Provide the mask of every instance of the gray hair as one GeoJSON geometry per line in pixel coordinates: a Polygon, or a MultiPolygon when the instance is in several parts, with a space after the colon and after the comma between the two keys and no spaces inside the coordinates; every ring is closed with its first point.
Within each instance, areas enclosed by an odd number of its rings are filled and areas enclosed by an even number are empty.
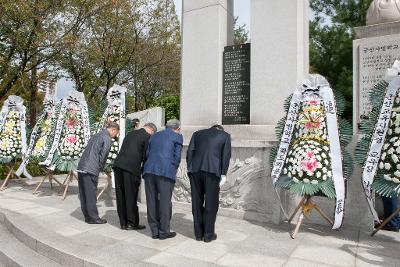
{"type": "Polygon", "coordinates": [[[119,132],[120,128],[120,127],[118,123],[110,121],[110,122],[107,123],[106,127],[107,129],[112,128],[117,129],[119,132]]]}
{"type": "Polygon", "coordinates": [[[170,119],[172,120],[168,120],[166,124],[166,128],[170,128],[175,130],[179,128],[180,128],[180,127],[181,124],[179,120],[175,119],[170,119]]]}
{"type": "Polygon", "coordinates": [[[155,134],[157,132],[157,128],[155,124],[150,122],[148,123],[147,123],[142,127],[146,127],[152,129],[155,134]]]}

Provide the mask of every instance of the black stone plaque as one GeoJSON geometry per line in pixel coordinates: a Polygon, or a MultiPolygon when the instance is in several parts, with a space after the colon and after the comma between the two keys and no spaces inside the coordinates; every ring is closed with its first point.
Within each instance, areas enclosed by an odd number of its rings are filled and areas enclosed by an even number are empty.
{"type": "Polygon", "coordinates": [[[250,124],[250,43],[246,44],[229,46],[225,47],[223,55],[223,83],[222,124],[250,124]]]}

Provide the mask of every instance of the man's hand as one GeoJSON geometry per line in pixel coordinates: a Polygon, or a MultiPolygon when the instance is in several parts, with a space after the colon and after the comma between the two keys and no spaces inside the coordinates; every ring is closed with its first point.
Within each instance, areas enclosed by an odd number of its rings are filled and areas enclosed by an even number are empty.
{"type": "Polygon", "coordinates": [[[223,184],[224,185],[226,182],[226,175],[221,175],[221,177],[219,185],[221,188],[223,184]]]}

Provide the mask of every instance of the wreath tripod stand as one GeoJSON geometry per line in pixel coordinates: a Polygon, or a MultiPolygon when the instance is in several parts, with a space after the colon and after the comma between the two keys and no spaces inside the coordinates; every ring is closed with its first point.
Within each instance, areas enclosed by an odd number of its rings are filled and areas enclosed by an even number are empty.
{"type": "Polygon", "coordinates": [[[371,236],[373,236],[380,230],[388,224],[392,218],[396,216],[400,211],[400,207],[398,208],[388,217],[371,233],[371,236]]]}
{"type": "Polygon", "coordinates": [[[63,185],[62,183],[53,176],[53,171],[48,169],[47,170],[46,175],[44,176],[36,187],[33,192],[33,194],[36,194],[38,190],[42,185],[45,180],[48,179],[50,184],[51,189],[53,189],[53,180],[57,183],[58,183],[61,188],[63,185]]]}
{"type": "Polygon", "coordinates": [[[99,199],[105,191],[112,183],[112,179],[111,172],[108,172],[106,173],[107,177],[107,181],[103,188],[101,190],[98,194],[97,197],[97,202],[99,199]]]}
{"type": "Polygon", "coordinates": [[[317,204],[312,201],[312,197],[310,196],[304,196],[301,200],[289,219],[288,221],[289,225],[293,219],[301,208],[301,212],[298,218],[298,221],[293,232],[290,235],[293,240],[296,236],[304,219],[304,217],[307,217],[314,208],[321,216],[324,219],[331,225],[333,225],[333,221],[327,216],[317,204]]]}
{"type": "Polygon", "coordinates": [[[7,175],[6,178],[2,184],[0,188],[0,192],[1,191],[7,188],[8,182],[9,184],[10,179],[18,180],[22,180],[22,178],[15,173],[14,169],[16,165],[16,162],[13,162],[15,163],[5,165],[8,169],[9,170],[7,175]]]}
{"type": "Polygon", "coordinates": [[[62,185],[66,186],[65,187],[63,194],[63,200],[65,200],[67,192],[69,188],[70,184],[73,181],[74,177],[77,181],[78,180],[76,176],[72,170],[67,174],[67,176],[63,182],[62,185]]]}

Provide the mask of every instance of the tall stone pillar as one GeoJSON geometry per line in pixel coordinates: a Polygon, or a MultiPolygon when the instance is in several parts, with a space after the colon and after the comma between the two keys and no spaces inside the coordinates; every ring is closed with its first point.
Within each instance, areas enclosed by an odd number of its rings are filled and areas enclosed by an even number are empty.
{"type": "Polygon", "coordinates": [[[180,118],[184,129],[188,130],[194,128],[208,126],[212,123],[221,123],[222,115],[222,89],[223,51],[225,46],[232,44],[233,24],[233,0],[183,0],[182,13],[182,51],[181,106],[180,118]]]}
{"type": "Polygon", "coordinates": [[[251,101],[251,125],[275,125],[278,120],[283,116],[283,110],[282,105],[285,98],[292,93],[297,84],[302,81],[309,70],[309,42],[308,19],[309,0],[281,0],[277,1],[251,0],[251,101]]]}

